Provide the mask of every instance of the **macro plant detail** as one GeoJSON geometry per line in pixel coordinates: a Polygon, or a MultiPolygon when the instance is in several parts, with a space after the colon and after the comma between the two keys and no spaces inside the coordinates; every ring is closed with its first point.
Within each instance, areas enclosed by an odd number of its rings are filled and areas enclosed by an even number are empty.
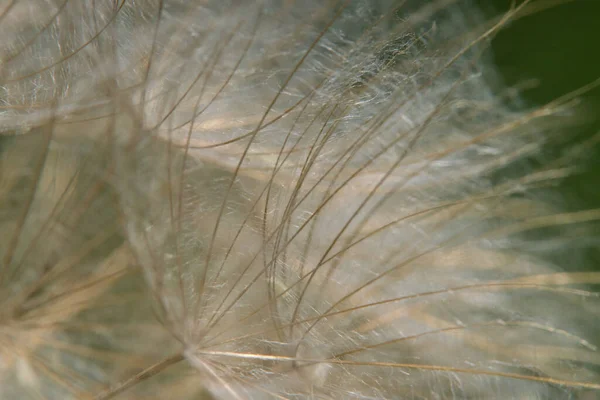
{"type": "Polygon", "coordinates": [[[590,119],[582,96],[600,85],[599,80],[538,107],[524,106],[515,90],[503,88],[487,49],[494,36],[513,21],[552,5],[543,1],[513,2],[508,11],[488,20],[470,1],[328,1],[41,0],[8,2],[0,12],[0,100],[0,233],[0,399],[63,399],[462,398],[593,398],[599,393],[598,356],[599,273],[546,256],[546,248],[568,254],[575,242],[594,237],[600,210],[591,208],[573,211],[564,207],[557,184],[579,170],[599,135],[572,143],[568,134],[590,119]],[[552,145],[566,148],[558,155],[546,149],[552,145]]]}

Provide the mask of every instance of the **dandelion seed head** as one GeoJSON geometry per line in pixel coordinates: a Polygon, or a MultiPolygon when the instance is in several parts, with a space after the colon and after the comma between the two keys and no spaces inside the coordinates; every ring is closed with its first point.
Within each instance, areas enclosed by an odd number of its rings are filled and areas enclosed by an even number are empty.
{"type": "Polygon", "coordinates": [[[103,389],[96,399],[109,399],[131,388],[132,397],[202,394],[214,398],[534,398],[575,396],[598,389],[594,315],[598,313],[597,295],[588,289],[599,279],[556,262],[527,249],[525,238],[543,229],[556,230],[558,240],[576,224],[586,236],[599,211],[562,212],[559,204],[529,195],[569,175],[578,154],[557,158],[544,154],[543,145],[559,138],[580,116],[575,93],[529,110],[503,93],[486,50],[495,33],[530,9],[531,2],[515,2],[509,12],[487,21],[469,1],[316,1],[112,1],[43,1],[10,3],[0,17],[5,44],[0,45],[0,131],[8,136],[0,182],[1,242],[0,298],[10,300],[0,308],[0,356],[7,367],[0,380],[16,380],[30,397],[80,398],[103,389]],[[172,348],[180,352],[139,372],[140,361],[166,354],[172,348]],[[94,325],[93,333],[72,334],[65,326],[80,321],[94,325]],[[27,316],[53,326],[42,334],[21,322],[27,316]],[[49,360],[35,364],[47,347],[55,351],[49,360]],[[135,376],[118,384],[115,378],[130,370],[135,376]],[[105,363],[97,353],[102,347],[110,350],[105,363]],[[544,159],[541,167],[527,160],[533,156],[544,159]],[[164,372],[183,358],[187,364],[164,372]]]}

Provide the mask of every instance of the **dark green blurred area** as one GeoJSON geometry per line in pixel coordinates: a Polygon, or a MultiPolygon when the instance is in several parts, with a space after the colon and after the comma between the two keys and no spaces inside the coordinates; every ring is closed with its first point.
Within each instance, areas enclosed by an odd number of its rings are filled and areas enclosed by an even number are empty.
{"type": "MultiPolygon", "coordinates": [[[[572,0],[524,17],[512,23],[494,38],[492,48],[494,60],[506,85],[513,86],[534,79],[539,81],[539,86],[523,91],[521,95],[527,105],[542,105],[560,96],[580,88],[600,78],[600,0],[572,0]]],[[[590,146],[581,170],[563,181],[559,186],[561,195],[566,197],[565,207],[570,211],[600,207],[600,145],[590,146]]],[[[584,126],[565,131],[567,143],[577,143],[600,133],[600,89],[596,88],[582,96],[586,104],[590,119],[584,126]]],[[[586,259],[586,269],[600,270],[600,223],[593,224],[598,232],[595,238],[587,238],[588,243],[566,255],[573,257],[569,263],[577,263],[576,259],[582,256],[586,259]]],[[[492,15],[509,9],[511,0],[493,0],[480,3],[481,7],[492,15]]],[[[531,4],[550,5],[557,2],[550,0],[534,0],[531,4]]],[[[547,150],[559,153],[565,149],[557,148],[547,150]]]]}
{"type": "MultiPolygon", "coordinates": [[[[524,17],[512,23],[495,38],[493,45],[495,60],[508,84],[514,84],[523,79],[535,78],[540,80],[540,87],[524,93],[531,101],[544,102],[578,88],[600,77],[600,0],[571,0],[565,4],[554,6],[547,9],[524,17]]],[[[510,0],[493,0],[498,11],[507,10],[510,4],[510,0]]],[[[537,0],[531,4],[551,4],[553,0],[537,0]]],[[[600,94],[596,91],[596,101],[600,94]]]]}
{"type": "MultiPolygon", "coordinates": [[[[506,85],[515,86],[534,79],[540,82],[537,86],[523,91],[521,95],[528,105],[541,105],[584,86],[600,78],[600,0],[572,0],[516,20],[498,34],[492,42],[492,50],[495,63],[506,85]]],[[[571,132],[573,136],[581,139],[580,135],[592,135],[600,131],[600,89],[596,88],[582,96],[586,103],[591,121],[585,128],[586,132],[571,132]]],[[[497,13],[507,9],[510,5],[510,0],[492,0],[497,13]]],[[[531,4],[552,4],[555,0],[537,0],[531,4]]],[[[590,162],[596,161],[595,167],[599,168],[600,153],[595,157],[590,157],[590,162]]],[[[590,182],[589,189],[600,185],[590,182]]],[[[599,187],[594,193],[600,197],[599,187]]],[[[493,12],[488,4],[485,8],[493,12]]]]}

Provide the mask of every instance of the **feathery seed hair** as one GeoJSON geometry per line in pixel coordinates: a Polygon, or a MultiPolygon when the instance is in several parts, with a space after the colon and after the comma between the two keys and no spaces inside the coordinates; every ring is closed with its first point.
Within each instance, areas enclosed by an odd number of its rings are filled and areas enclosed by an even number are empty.
{"type": "Polygon", "coordinates": [[[511,90],[504,90],[487,51],[491,39],[511,21],[553,5],[543,1],[514,1],[508,12],[487,20],[472,2],[460,0],[237,0],[10,0],[0,10],[0,304],[0,399],[509,399],[593,399],[600,394],[598,325],[600,273],[544,257],[544,248],[569,254],[569,238],[590,238],[600,216],[600,209],[565,211],[555,184],[575,172],[599,135],[571,144],[568,133],[587,121],[586,107],[579,99],[600,80],[539,107],[527,108],[511,90]],[[543,151],[548,143],[567,147],[559,156],[543,151]]]}

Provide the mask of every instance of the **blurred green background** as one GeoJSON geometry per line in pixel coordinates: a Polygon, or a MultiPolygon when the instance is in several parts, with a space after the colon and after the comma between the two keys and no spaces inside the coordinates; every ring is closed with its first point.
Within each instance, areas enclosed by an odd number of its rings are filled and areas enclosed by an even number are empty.
{"type": "MultiPolygon", "coordinates": [[[[514,21],[494,39],[493,48],[496,63],[509,84],[518,83],[520,79],[536,78],[540,80],[541,86],[524,94],[531,100],[542,102],[582,86],[600,77],[600,0],[565,0],[563,4],[557,5],[514,21]]],[[[511,0],[492,0],[497,11],[508,10],[511,0]]],[[[531,3],[542,5],[556,3],[556,0],[538,0],[531,3]]]]}
{"type": "MultiPolygon", "coordinates": [[[[600,78],[600,0],[570,0],[514,21],[494,38],[492,45],[492,53],[504,83],[513,86],[532,79],[539,79],[539,86],[522,92],[522,97],[527,105],[540,105],[583,86],[600,78]]],[[[565,206],[572,211],[600,207],[600,144],[589,148],[583,168],[560,184],[561,193],[567,198],[565,206]]],[[[600,132],[600,89],[596,88],[583,96],[588,105],[590,122],[581,127],[564,132],[575,143],[600,132]]],[[[578,249],[573,249],[571,263],[576,263],[584,257],[587,269],[600,270],[600,223],[594,223],[597,233],[578,249]]],[[[494,0],[480,3],[481,7],[490,15],[510,9],[511,0],[494,0]]],[[[554,0],[534,0],[532,4],[551,5],[558,2],[554,0]]],[[[558,152],[564,149],[548,149],[558,152]]]]}

